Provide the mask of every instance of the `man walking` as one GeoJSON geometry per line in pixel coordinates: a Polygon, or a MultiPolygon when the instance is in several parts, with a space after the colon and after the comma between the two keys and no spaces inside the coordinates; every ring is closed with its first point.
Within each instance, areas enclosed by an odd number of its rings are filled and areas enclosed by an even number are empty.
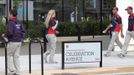
{"type": "Polygon", "coordinates": [[[126,56],[127,52],[127,48],[129,43],[132,37],[133,39],[134,37],[134,17],[133,8],[130,6],[129,6],[125,9],[129,15],[128,22],[128,30],[127,30],[124,44],[121,50],[121,53],[117,55],[120,57],[121,57],[121,58],[126,56]]]}
{"type": "Polygon", "coordinates": [[[105,33],[110,29],[112,33],[112,35],[108,48],[108,52],[107,50],[106,54],[103,55],[107,57],[111,56],[111,53],[114,46],[115,41],[120,48],[122,47],[121,41],[120,43],[118,35],[121,30],[121,35],[122,39],[124,36],[122,30],[122,20],[120,16],[118,14],[118,8],[117,7],[113,7],[112,11],[113,17],[111,18],[111,22],[107,28],[102,32],[105,33]]]}
{"type": "Polygon", "coordinates": [[[17,14],[16,10],[11,10],[10,13],[10,15],[8,23],[8,29],[7,36],[8,40],[7,49],[7,53],[8,57],[7,55],[8,63],[8,65],[9,75],[20,75],[20,63],[19,59],[21,46],[21,42],[23,41],[23,35],[24,29],[22,25],[18,23],[17,18],[16,19],[17,14]]]}

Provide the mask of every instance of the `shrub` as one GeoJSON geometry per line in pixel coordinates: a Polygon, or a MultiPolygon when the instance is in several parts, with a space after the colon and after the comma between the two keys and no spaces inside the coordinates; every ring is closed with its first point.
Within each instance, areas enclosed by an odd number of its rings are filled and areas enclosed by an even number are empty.
{"type": "MultiPolygon", "coordinates": [[[[0,21],[0,42],[3,41],[1,36],[2,34],[7,32],[7,25],[3,23],[0,21]]],[[[1,43],[0,45],[2,45],[1,43]]]]}
{"type": "MultiPolygon", "coordinates": [[[[28,24],[28,29],[26,29],[26,35],[25,33],[26,38],[29,37],[34,38],[38,37],[42,37],[43,35],[43,29],[45,29],[44,24],[42,22],[38,23],[33,21],[29,21],[28,24]]],[[[26,26],[26,22],[24,22],[25,28],[26,26]]]]}
{"type": "Polygon", "coordinates": [[[0,37],[3,33],[7,32],[7,25],[6,25],[1,22],[0,23],[0,37]]]}
{"type": "MultiPolygon", "coordinates": [[[[81,21],[76,23],[66,22],[60,22],[57,29],[60,33],[59,32],[58,36],[75,36],[79,34],[80,33],[82,35],[94,35],[92,34],[97,35],[99,35],[101,33],[100,30],[100,25],[98,20],[90,19],[88,20],[90,21],[81,21]]],[[[29,21],[28,22],[28,29],[26,29],[26,38],[29,37],[34,38],[39,37],[37,38],[43,37],[45,31],[45,27],[43,23],[44,22],[29,21]]],[[[4,32],[8,31],[7,30],[7,26],[2,24],[1,22],[0,24],[0,35],[4,32]]],[[[102,29],[105,29],[108,24],[108,22],[109,22],[107,17],[104,17],[104,19],[102,23],[102,29]]],[[[24,25],[26,28],[26,22],[25,20],[24,25]]]]}

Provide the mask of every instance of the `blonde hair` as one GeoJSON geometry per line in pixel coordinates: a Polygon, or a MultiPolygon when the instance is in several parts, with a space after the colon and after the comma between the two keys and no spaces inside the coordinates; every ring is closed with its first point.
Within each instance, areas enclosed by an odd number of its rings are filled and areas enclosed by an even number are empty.
{"type": "Polygon", "coordinates": [[[47,29],[49,25],[49,22],[51,18],[55,13],[55,10],[51,9],[51,11],[50,9],[45,20],[45,25],[47,29]]]}

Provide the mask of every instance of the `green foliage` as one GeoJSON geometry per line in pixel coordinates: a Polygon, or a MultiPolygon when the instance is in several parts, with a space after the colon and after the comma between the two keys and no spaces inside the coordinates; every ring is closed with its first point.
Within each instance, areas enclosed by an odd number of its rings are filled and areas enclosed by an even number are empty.
{"type": "MultiPolygon", "coordinates": [[[[100,30],[100,26],[99,21],[93,19],[89,19],[89,21],[83,21],[75,23],[67,22],[60,22],[57,29],[60,33],[59,32],[58,36],[75,36],[79,33],[82,35],[94,35],[92,34],[97,35],[99,35],[101,33],[100,30]]],[[[43,37],[44,33],[43,33],[45,30],[45,26],[42,22],[40,23],[36,23],[32,21],[29,21],[28,26],[29,27],[26,31],[26,37],[33,37],[31,38],[35,37],[33,38],[38,37],[43,37]]],[[[102,23],[103,30],[104,29],[105,29],[109,23],[108,19],[109,18],[105,17],[102,23]]]]}
{"type": "MultiPolygon", "coordinates": [[[[92,34],[97,35],[99,35],[101,33],[100,30],[100,26],[99,21],[93,19],[89,19],[89,21],[84,20],[84,21],[79,22],[75,23],[67,22],[60,22],[57,29],[60,33],[59,32],[58,36],[75,36],[79,33],[82,35],[94,35],[92,34]]],[[[26,37],[36,38],[37,37],[43,37],[45,30],[45,24],[44,26],[43,22],[41,22],[29,21],[28,24],[28,29],[26,31],[26,37]]],[[[0,35],[3,33],[7,32],[7,25],[2,24],[2,22],[0,22],[0,35]]],[[[107,26],[109,22],[108,18],[106,17],[104,17],[102,24],[103,29],[105,29],[107,26]]],[[[26,22],[24,22],[24,25],[26,25],[26,22]]]]}
{"type": "Polygon", "coordinates": [[[18,3],[19,5],[20,0],[13,0],[13,6],[14,8],[18,8],[18,3]]]}
{"type": "MultiPolygon", "coordinates": [[[[2,34],[7,32],[7,25],[0,21],[0,41],[2,41],[1,34],[2,36],[2,34]]],[[[1,45],[1,44],[0,43],[0,45],[1,45]]]]}
{"type": "MultiPolygon", "coordinates": [[[[82,35],[94,35],[92,34],[97,35],[101,34],[100,30],[100,26],[99,21],[97,21],[93,19],[89,19],[89,21],[83,21],[75,23],[65,22],[63,22],[59,24],[57,29],[60,33],[59,36],[75,36],[79,33],[82,35]]],[[[102,21],[102,25],[103,29],[105,29],[109,23],[108,18],[104,18],[103,23],[102,21]]]]}
{"type": "Polygon", "coordinates": [[[8,32],[7,31],[7,25],[6,25],[0,21],[0,36],[4,33],[8,32]]]}
{"type": "Polygon", "coordinates": [[[57,30],[60,32],[59,36],[73,35],[76,35],[76,30],[77,32],[76,28],[76,24],[75,23],[65,22],[61,22],[63,23],[59,23],[57,30]]]}
{"type": "MultiPolygon", "coordinates": [[[[43,23],[42,22],[38,23],[31,21],[29,21],[28,24],[28,30],[27,28],[25,36],[28,37],[34,38],[38,37],[42,37],[43,35],[43,31],[45,28],[43,23]]],[[[23,24],[26,25],[26,22],[23,24]]]]}

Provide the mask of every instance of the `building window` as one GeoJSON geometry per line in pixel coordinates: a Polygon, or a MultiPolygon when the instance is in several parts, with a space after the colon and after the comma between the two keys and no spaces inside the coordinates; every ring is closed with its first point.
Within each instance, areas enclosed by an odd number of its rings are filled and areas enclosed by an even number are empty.
{"type": "Polygon", "coordinates": [[[102,3],[103,9],[108,9],[114,6],[115,4],[115,0],[102,0],[103,2],[102,3]]]}
{"type": "Polygon", "coordinates": [[[86,7],[91,9],[95,9],[96,7],[96,0],[86,0],[85,3],[86,3],[86,7]]]}
{"type": "Polygon", "coordinates": [[[5,6],[4,5],[0,5],[0,16],[4,16],[5,14],[5,6]]]}

